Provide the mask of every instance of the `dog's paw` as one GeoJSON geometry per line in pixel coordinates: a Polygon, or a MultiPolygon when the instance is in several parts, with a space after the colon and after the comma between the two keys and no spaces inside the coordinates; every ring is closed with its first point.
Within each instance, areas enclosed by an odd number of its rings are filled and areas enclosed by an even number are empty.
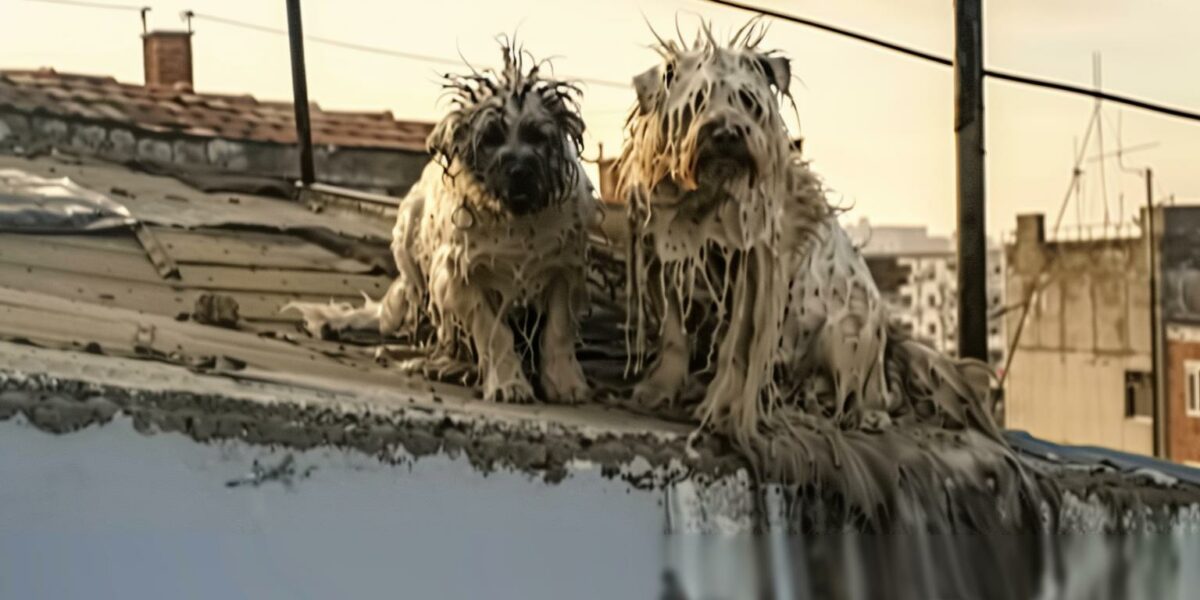
{"type": "Polygon", "coordinates": [[[632,394],[632,401],[639,408],[650,410],[655,410],[673,406],[680,395],[682,385],[675,385],[653,378],[649,378],[636,385],[632,394]]]}
{"type": "Polygon", "coordinates": [[[566,365],[558,369],[549,369],[543,372],[541,382],[548,401],[563,404],[575,404],[583,402],[590,397],[590,390],[580,368],[577,363],[573,365],[566,365]]]}
{"type": "Polygon", "coordinates": [[[484,396],[486,401],[505,403],[524,404],[533,402],[534,396],[532,387],[523,377],[502,383],[490,382],[485,385],[484,396]]]}
{"type": "Polygon", "coordinates": [[[865,431],[873,433],[881,432],[892,425],[892,420],[890,416],[886,411],[875,409],[864,409],[860,415],[859,428],[865,431]]]}

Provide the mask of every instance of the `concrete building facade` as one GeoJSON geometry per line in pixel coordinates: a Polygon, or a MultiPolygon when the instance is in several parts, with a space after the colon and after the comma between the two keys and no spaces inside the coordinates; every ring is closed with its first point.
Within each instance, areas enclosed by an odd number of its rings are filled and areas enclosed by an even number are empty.
{"type": "Polygon", "coordinates": [[[1007,294],[1013,309],[1007,312],[1008,330],[1017,341],[1005,383],[1006,426],[1064,443],[1104,446],[1187,462],[1200,462],[1200,235],[1200,206],[1169,206],[1154,209],[1155,237],[1148,243],[1143,231],[1132,236],[1069,240],[1048,240],[1042,215],[1019,216],[1015,241],[1007,247],[1007,294]],[[1151,273],[1156,281],[1157,307],[1151,300],[1151,273]]]}
{"type": "MultiPolygon", "coordinates": [[[[905,330],[917,338],[948,354],[957,354],[957,312],[957,262],[953,241],[950,237],[930,235],[924,226],[873,226],[863,217],[857,223],[844,225],[847,232],[860,247],[885,300],[890,306],[894,320],[905,330]]],[[[998,246],[989,247],[988,281],[989,313],[997,312],[1004,306],[1004,254],[998,246]]],[[[1004,320],[996,317],[989,325],[989,362],[995,369],[1003,368],[1005,353],[1004,320]]]]}

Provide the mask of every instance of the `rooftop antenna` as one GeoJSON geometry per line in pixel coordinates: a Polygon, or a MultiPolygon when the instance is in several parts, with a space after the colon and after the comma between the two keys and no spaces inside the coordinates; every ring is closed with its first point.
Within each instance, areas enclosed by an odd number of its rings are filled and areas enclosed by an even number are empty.
{"type": "Polygon", "coordinates": [[[195,15],[194,11],[190,10],[185,10],[180,12],[180,19],[186,22],[187,30],[189,34],[193,33],[192,20],[195,15]]]}
{"type": "Polygon", "coordinates": [[[147,13],[153,9],[148,6],[144,6],[139,9],[140,17],[142,25],[144,35],[148,33],[147,18],[147,13]]]}
{"type": "MultiPolygon", "coordinates": [[[[1103,236],[1107,237],[1108,229],[1111,221],[1107,193],[1106,171],[1103,160],[1100,160],[1101,195],[1104,206],[1104,215],[1103,236]]],[[[1104,154],[1102,103],[1101,97],[1097,96],[1095,102],[1095,110],[1097,114],[1097,141],[1100,155],[1104,154]]],[[[1102,69],[1101,56],[1099,52],[1093,52],[1093,80],[1096,91],[1100,93],[1102,85],[1102,69]]]]}

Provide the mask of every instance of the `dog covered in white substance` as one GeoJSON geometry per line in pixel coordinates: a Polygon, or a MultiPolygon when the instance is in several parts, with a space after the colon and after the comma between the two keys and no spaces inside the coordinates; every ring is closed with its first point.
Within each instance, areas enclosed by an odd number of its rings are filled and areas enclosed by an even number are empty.
{"type": "Polygon", "coordinates": [[[952,360],[889,329],[886,308],[864,261],[839,224],[818,180],[794,148],[779,109],[791,83],[789,60],[759,48],[764,30],[753,21],[721,45],[706,25],[695,42],[657,40],[662,63],[634,78],[638,101],[627,122],[628,136],[618,163],[618,193],[628,200],[632,233],[629,258],[633,365],[643,371],[633,399],[647,406],[676,402],[696,379],[695,362],[709,380],[695,413],[701,421],[761,449],[770,445],[768,430],[781,427],[780,407],[792,407],[789,424],[812,417],[844,427],[884,428],[894,419],[913,418],[955,426],[971,425],[995,433],[995,427],[983,407],[985,390],[967,383],[965,363],[952,360]],[[711,339],[711,348],[693,348],[695,339],[711,339]],[[643,364],[655,340],[654,361],[643,364]],[[703,323],[707,331],[690,331],[687,327],[703,323]]]}
{"type": "Polygon", "coordinates": [[[516,311],[529,309],[537,318],[537,380],[545,399],[555,402],[579,402],[588,396],[588,386],[577,358],[578,316],[586,299],[585,281],[587,229],[597,210],[595,196],[579,160],[584,125],[578,110],[579,90],[572,84],[545,76],[541,64],[507,41],[502,41],[503,68],[446,76],[445,85],[454,108],[434,129],[427,143],[434,158],[400,205],[391,247],[400,274],[381,301],[352,310],[316,305],[290,305],[303,313],[309,330],[340,329],[348,325],[377,324],[382,333],[413,332],[432,326],[435,357],[474,358],[486,400],[526,403],[535,397],[534,388],[524,371],[509,318],[516,311]]]}

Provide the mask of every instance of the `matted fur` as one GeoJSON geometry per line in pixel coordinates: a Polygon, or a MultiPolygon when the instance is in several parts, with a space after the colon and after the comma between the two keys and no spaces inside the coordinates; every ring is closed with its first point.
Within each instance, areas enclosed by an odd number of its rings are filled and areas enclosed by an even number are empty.
{"type": "Polygon", "coordinates": [[[642,370],[650,333],[658,333],[658,355],[634,393],[639,400],[652,403],[674,400],[683,390],[688,374],[687,314],[699,290],[715,300],[717,328],[710,360],[712,379],[695,413],[704,422],[749,444],[783,422],[770,416],[784,406],[797,407],[844,427],[885,425],[889,420],[913,415],[981,428],[994,436],[997,430],[984,409],[986,391],[968,383],[962,370],[967,367],[888,330],[886,308],[861,256],[840,226],[819,181],[792,148],[779,108],[788,95],[789,62],[760,48],[764,30],[753,21],[722,45],[706,25],[693,43],[658,40],[662,64],[635,78],[639,101],[628,120],[628,137],[619,161],[618,191],[627,199],[633,232],[630,255],[632,367],[642,370]],[[701,152],[715,120],[743,137],[750,158],[741,169],[731,170],[701,152]],[[712,280],[713,260],[725,266],[724,277],[712,280]]]}
{"type": "Polygon", "coordinates": [[[391,247],[400,274],[381,301],[350,312],[318,305],[294,306],[303,312],[310,329],[362,322],[361,315],[367,312],[383,333],[433,331],[433,356],[476,360],[486,399],[525,402],[533,397],[533,389],[523,371],[508,318],[520,306],[538,315],[540,338],[538,373],[543,394],[551,401],[576,402],[587,397],[587,385],[575,354],[579,313],[586,299],[585,281],[587,230],[597,208],[593,190],[578,161],[584,125],[578,114],[578,90],[571,84],[544,76],[540,64],[505,40],[502,69],[447,76],[445,83],[454,107],[430,135],[429,146],[435,157],[399,206],[391,247]],[[513,181],[490,176],[508,165],[490,155],[503,145],[530,155],[528,178],[536,180],[536,196],[515,213],[502,187],[513,181]]]}

